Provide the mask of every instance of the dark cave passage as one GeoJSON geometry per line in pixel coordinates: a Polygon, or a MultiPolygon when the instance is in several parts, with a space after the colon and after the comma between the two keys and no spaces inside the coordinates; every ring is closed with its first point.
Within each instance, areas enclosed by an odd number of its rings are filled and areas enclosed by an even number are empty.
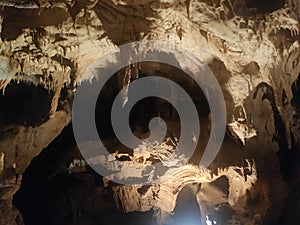
{"type": "Polygon", "coordinates": [[[120,210],[117,210],[114,202],[111,187],[104,187],[102,177],[86,166],[71,168],[70,165],[75,159],[81,159],[81,155],[76,146],[71,126],[68,126],[41,154],[34,159],[23,175],[22,185],[14,197],[13,203],[21,212],[24,218],[25,225],[118,225],[122,220],[122,224],[133,225],[138,225],[142,224],[149,225],[152,219],[152,212],[124,213],[120,210]]]}
{"type": "Polygon", "coordinates": [[[283,148],[282,147],[278,153],[278,155],[281,163],[282,173],[283,176],[285,181],[290,182],[299,182],[300,180],[300,146],[298,142],[297,143],[297,138],[299,138],[300,130],[299,124],[300,114],[300,75],[299,75],[297,80],[293,83],[291,88],[292,90],[293,96],[293,100],[292,98],[291,103],[294,109],[294,114],[291,123],[290,132],[291,130],[291,147],[289,150],[287,147],[283,148]]]}
{"type": "MultiPolygon", "coordinates": [[[[170,79],[181,86],[191,98],[197,110],[201,127],[199,141],[197,148],[192,158],[191,162],[199,164],[202,153],[204,150],[208,140],[210,125],[209,115],[210,111],[208,103],[206,98],[200,87],[186,74],[180,70],[169,65],[160,63],[157,65],[150,62],[143,62],[140,66],[138,78],[153,76],[164,77],[170,79]],[[172,71],[172,75],[167,72],[172,71]]],[[[167,123],[167,137],[175,137],[179,138],[181,134],[180,120],[179,115],[174,106],[164,99],[156,97],[147,97],[137,102],[131,109],[129,119],[129,124],[133,134],[140,139],[148,138],[149,134],[149,122],[154,117],[160,117],[167,123]]],[[[123,145],[117,139],[112,127],[111,120],[111,112],[113,103],[117,95],[121,89],[120,84],[118,81],[118,74],[116,73],[109,79],[100,93],[98,99],[95,112],[95,120],[99,136],[108,150],[113,148],[116,144],[123,145]]],[[[162,87],[159,83],[153,82],[153,88],[162,88],[166,89],[171,93],[172,92],[171,87],[166,86],[162,87]]],[[[130,87],[128,91],[130,97],[130,87]]],[[[123,148],[128,150],[124,145],[123,148]]]]}
{"type": "Polygon", "coordinates": [[[0,125],[4,126],[7,125],[19,124],[27,126],[36,126],[42,123],[48,119],[48,115],[50,108],[52,97],[50,93],[45,89],[41,86],[36,86],[32,84],[11,82],[7,87],[5,91],[4,95],[0,94],[0,125]]]}

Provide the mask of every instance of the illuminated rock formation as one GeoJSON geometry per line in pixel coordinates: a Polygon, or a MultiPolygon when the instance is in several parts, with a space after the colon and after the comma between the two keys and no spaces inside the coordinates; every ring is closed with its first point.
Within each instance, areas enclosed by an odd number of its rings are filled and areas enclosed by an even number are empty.
{"type": "MultiPolygon", "coordinates": [[[[228,204],[236,213],[234,218],[244,224],[272,223],[280,218],[288,188],[281,177],[288,179],[299,171],[293,167],[296,153],[300,143],[299,111],[300,35],[300,2],[296,0],[257,1],[253,0],[138,0],[34,0],[0,0],[1,9],[0,14],[0,89],[3,94],[0,109],[0,224],[22,224],[22,216],[12,204],[13,196],[20,186],[23,174],[33,158],[52,142],[71,121],[71,100],[77,86],[87,80],[93,80],[93,75],[86,72],[87,68],[108,50],[117,49],[119,45],[134,41],[159,40],[179,45],[193,53],[208,65],[216,77],[223,91],[227,109],[227,137],[220,153],[210,168],[200,168],[191,163],[180,168],[174,177],[159,186],[150,186],[144,194],[138,193],[141,187],[112,185],[116,204],[126,212],[155,210],[156,223],[162,223],[174,209],[178,194],[184,186],[192,187],[201,211],[202,221],[206,220],[205,214],[218,204],[228,204]],[[16,112],[19,106],[12,106],[10,111],[5,110],[7,101],[14,102],[14,99],[6,99],[8,88],[12,90],[28,85],[33,92],[35,88],[43,89],[49,97],[41,98],[38,93],[34,101],[44,103],[48,115],[40,117],[39,121],[30,122],[30,114],[41,109],[29,107],[22,116],[16,112]],[[219,188],[209,185],[221,177],[227,177],[229,186],[228,193],[224,199],[219,188]],[[245,166],[239,165],[246,159],[250,159],[245,166]],[[243,217],[245,210],[249,212],[247,220],[243,217]],[[12,115],[17,115],[15,120],[7,119],[12,115]],[[256,165],[251,162],[254,158],[256,165]],[[256,204],[250,202],[257,200],[256,204]]],[[[153,63],[139,68],[146,77],[153,73],[180,81],[181,74],[166,67],[153,63]]],[[[122,88],[131,80],[137,80],[139,64],[120,71],[118,75],[118,87],[122,88]]],[[[173,57],[179,62],[185,55],[177,55],[173,57]]],[[[188,87],[193,86],[186,81],[181,81],[188,87]]],[[[183,67],[190,67],[187,60],[183,67]]],[[[142,159],[146,165],[148,159],[142,159]]]]}

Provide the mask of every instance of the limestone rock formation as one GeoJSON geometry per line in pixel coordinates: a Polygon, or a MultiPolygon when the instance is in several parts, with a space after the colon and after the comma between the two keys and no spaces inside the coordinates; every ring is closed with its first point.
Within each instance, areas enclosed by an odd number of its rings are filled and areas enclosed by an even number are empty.
{"type": "MultiPolygon", "coordinates": [[[[190,187],[198,202],[203,224],[212,224],[208,214],[214,214],[221,204],[232,209],[231,224],[274,224],[281,220],[288,221],[281,212],[285,208],[288,212],[289,206],[284,206],[287,195],[294,196],[287,191],[294,188],[299,179],[300,168],[297,164],[300,142],[300,89],[300,2],[296,0],[261,0],[137,0],[0,0],[0,89],[2,93],[0,104],[0,224],[23,224],[22,214],[12,205],[13,196],[21,185],[22,175],[34,157],[38,156],[62,131],[71,121],[71,101],[78,85],[94,78],[92,74],[86,72],[89,66],[108,51],[128,42],[148,40],[159,40],[179,45],[204,61],[216,76],[224,94],[227,112],[227,134],[220,153],[209,168],[200,168],[191,162],[180,169],[175,177],[159,186],[152,185],[141,195],[142,187],[117,185],[107,182],[112,191],[116,206],[126,212],[154,210],[154,223],[163,224],[174,210],[178,194],[186,186],[190,187]],[[17,101],[19,91],[26,85],[34,92],[28,101],[32,101],[36,107],[20,106],[26,99],[17,101]],[[220,185],[214,184],[222,177],[229,186],[223,192],[220,185]],[[43,107],[46,107],[46,115],[38,116],[43,107]],[[240,165],[247,159],[246,165],[240,165]]],[[[193,85],[182,79],[180,73],[165,66],[152,63],[145,65],[132,65],[119,72],[116,86],[107,91],[107,96],[139,77],[139,73],[149,76],[153,73],[174,79],[193,89],[193,85]]],[[[192,97],[202,99],[196,91],[192,97]]],[[[75,162],[70,168],[76,171],[75,162]]],[[[183,67],[190,67],[187,60],[183,67]]],[[[179,61],[182,56],[173,56],[179,61]]],[[[131,161],[133,156],[125,154],[131,161]]]]}

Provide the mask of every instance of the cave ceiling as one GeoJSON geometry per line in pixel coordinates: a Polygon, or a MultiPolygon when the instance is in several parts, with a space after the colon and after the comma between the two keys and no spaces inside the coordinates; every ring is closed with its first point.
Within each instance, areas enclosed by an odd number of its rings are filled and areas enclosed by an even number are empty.
{"type": "MultiPolygon", "coordinates": [[[[137,41],[157,40],[182,47],[204,61],[214,74],[224,94],[227,116],[227,130],[228,142],[235,146],[220,154],[211,168],[201,168],[190,164],[180,167],[172,179],[161,184],[151,186],[141,194],[139,186],[111,185],[111,191],[116,207],[126,212],[145,212],[153,210],[155,223],[164,225],[176,207],[176,201],[180,191],[186,187],[190,188],[200,207],[202,223],[212,224],[205,215],[217,205],[226,204],[236,213],[235,218],[241,222],[232,224],[269,224],[279,219],[288,188],[280,173],[290,163],[282,162],[281,156],[286,160],[292,158],[287,151],[299,149],[300,143],[300,102],[299,98],[300,50],[300,0],[210,0],[16,0],[0,0],[0,75],[1,107],[8,107],[6,96],[10,96],[10,91],[15,87],[26,85],[32,89],[39,88],[30,100],[35,103],[28,107],[35,111],[43,111],[37,103],[44,102],[46,115],[34,114],[28,109],[24,110],[24,118],[35,117],[41,119],[22,121],[18,119],[7,122],[10,115],[21,118],[21,113],[12,114],[9,110],[0,109],[0,210],[0,224],[23,224],[20,213],[12,204],[12,198],[21,185],[22,175],[35,157],[61,134],[62,130],[72,122],[72,98],[81,84],[93,80],[94,76],[88,69],[95,62],[106,53],[124,44],[137,41]],[[221,178],[227,179],[228,184],[226,198],[223,191],[212,184],[221,178]],[[271,190],[275,184],[280,190],[271,190]],[[245,211],[250,215],[244,219],[245,211]],[[247,199],[254,200],[251,205],[247,199]],[[276,174],[273,180],[270,174],[276,174]],[[273,200],[274,195],[279,197],[273,200]]],[[[181,72],[164,65],[149,63],[123,69],[117,76],[117,88],[122,88],[138,77],[137,66],[146,77],[155,73],[182,83],[188,87],[193,87],[188,80],[181,79],[181,72]]],[[[145,153],[136,150],[135,154],[114,153],[114,157],[127,157],[133,162],[139,161],[141,155],[145,167],[150,157],[145,153]]],[[[183,54],[173,56],[184,67],[189,68],[190,64],[183,54]]],[[[11,109],[17,111],[23,100],[15,101],[16,95],[11,95],[10,102],[18,104],[11,109]]],[[[74,160],[72,167],[84,167],[86,163],[74,160]]],[[[190,88],[195,100],[198,95],[190,88]]],[[[166,140],[164,148],[169,145],[166,140]]]]}

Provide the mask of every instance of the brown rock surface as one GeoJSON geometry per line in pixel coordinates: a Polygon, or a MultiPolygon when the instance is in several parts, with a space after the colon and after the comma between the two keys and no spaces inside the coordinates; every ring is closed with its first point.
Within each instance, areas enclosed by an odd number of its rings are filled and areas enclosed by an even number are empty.
{"type": "MultiPolygon", "coordinates": [[[[289,186],[282,180],[290,176],[299,178],[299,168],[295,168],[300,143],[299,109],[300,105],[299,95],[300,53],[300,0],[277,1],[223,0],[100,0],[38,0],[34,1],[12,0],[0,0],[0,89],[5,97],[5,91],[14,81],[18,85],[31,84],[42,87],[48,92],[50,101],[46,103],[49,108],[46,118],[33,125],[20,122],[0,124],[0,225],[23,224],[19,211],[11,205],[13,196],[21,185],[22,175],[33,159],[56,138],[71,121],[71,112],[68,101],[80,83],[93,78],[91,74],[86,73],[88,67],[107,51],[129,42],[147,40],[160,40],[175,43],[192,52],[207,63],[216,77],[223,91],[226,103],[228,131],[221,152],[211,166],[211,171],[222,168],[232,171],[224,175],[230,184],[228,188],[230,198],[220,202],[221,197],[213,200],[210,197],[222,195],[221,187],[210,187],[216,179],[210,179],[200,182],[195,174],[199,169],[190,168],[192,181],[179,184],[167,183],[172,187],[152,187],[159,197],[141,195],[135,187],[113,186],[114,196],[118,196],[124,211],[149,211],[153,206],[156,210],[156,222],[164,224],[164,219],[175,209],[178,192],[187,185],[209,183],[197,188],[191,186],[200,206],[201,212],[212,210],[215,205],[227,202],[230,207],[237,212],[235,219],[244,224],[270,224],[279,220],[289,186]],[[247,175],[234,171],[246,167],[239,165],[246,159],[255,159],[258,181],[248,184],[247,175]],[[207,193],[211,194],[207,201],[217,201],[212,205],[203,202],[207,193]],[[132,206],[126,202],[131,194],[132,206]],[[170,208],[164,210],[159,201],[170,208]],[[248,209],[248,218],[242,217],[248,209]],[[169,193],[161,195],[164,190],[169,193]],[[170,193],[172,197],[165,199],[170,193]]],[[[170,71],[166,67],[150,64],[140,67],[143,74],[150,75],[154,71],[163,76],[174,76],[174,80],[181,80],[180,73],[170,71]]],[[[121,71],[118,86],[123,87],[130,79],[123,79],[121,71]]],[[[11,113],[0,110],[0,122],[11,113]]],[[[136,79],[138,74],[133,74],[131,78],[136,79]]],[[[179,61],[182,56],[173,56],[179,61]]],[[[206,219],[202,214],[202,222],[206,219]]],[[[188,87],[187,81],[183,81],[188,87]]]]}

